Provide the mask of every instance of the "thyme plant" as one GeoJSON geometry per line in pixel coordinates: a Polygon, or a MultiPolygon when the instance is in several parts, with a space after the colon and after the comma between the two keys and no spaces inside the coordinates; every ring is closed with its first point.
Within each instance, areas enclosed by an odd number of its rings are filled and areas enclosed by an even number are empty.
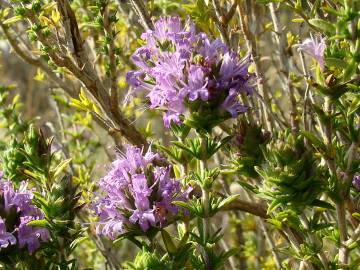
{"type": "MultiPolygon", "coordinates": [[[[0,0],[1,53],[10,58],[18,56],[39,87],[28,92],[5,79],[0,88],[0,269],[174,269],[326,269],[360,269],[360,215],[360,156],[360,2],[353,0],[154,0],[150,1],[134,0],[0,0]],[[45,96],[44,106],[32,117],[27,113],[35,101],[45,96]]],[[[0,68],[3,74],[17,66],[9,64],[0,68]]]]}

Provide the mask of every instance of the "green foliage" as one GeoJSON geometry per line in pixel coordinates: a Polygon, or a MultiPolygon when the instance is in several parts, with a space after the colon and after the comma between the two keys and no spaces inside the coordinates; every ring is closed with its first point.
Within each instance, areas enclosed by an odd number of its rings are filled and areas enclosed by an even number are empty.
{"type": "Polygon", "coordinates": [[[312,153],[306,149],[303,136],[295,137],[287,132],[278,135],[277,139],[270,143],[264,153],[266,162],[262,167],[258,167],[257,170],[264,182],[260,190],[260,194],[265,198],[269,199],[269,204],[268,213],[276,213],[275,210],[280,206],[295,210],[296,214],[304,211],[306,207],[311,206],[318,200],[319,196],[323,191],[326,183],[324,180],[321,170],[318,169],[318,164],[312,153]]]}
{"type": "Polygon", "coordinates": [[[231,161],[231,165],[227,167],[232,173],[236,173],[244,176],[256,178],[258,174],[255,169],[256,166],[260,166],[264,160],[263,152],[262,150],[268,142],[269,138],[269,134],[262,131],[261,127],[248,123],[244,121],[241,121],[238,128],[238,131],[233,143],[234,145],[234,157],[231,161]]]}
{"type": "Polygon", "coordinates": [[[124,269],[135,270],[143,270],[141,269],[148,270],[152,269],[157,270],[161,270],[166,269],[164,270],[169,270],[171,269],[166,261],[163,261],[158,255],[151,252],[145,251],[147,250],[142,250],[142,251],[138,253],[134,261],[135,262],[129,262],[125,263],[124,269]]]}

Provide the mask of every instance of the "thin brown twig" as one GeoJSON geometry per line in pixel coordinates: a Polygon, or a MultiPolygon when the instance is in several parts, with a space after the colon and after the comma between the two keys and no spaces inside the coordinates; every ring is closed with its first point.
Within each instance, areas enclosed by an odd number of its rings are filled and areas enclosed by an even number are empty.
{"type": "MultiPolygon", "coordinates": [[[[71,45],[72,55],[76,62],[75,64],[69,57],[63,55],[61,56],[57,55],[54,51],[50,51],[49,55],[56,64],[67,68],[81,81],[82,81],[95,100],[99,102],[100,106],[109,119],[114,123],[114,127],[116,127],[127,140],[135,145],[140,146],[148,147],[148,143],[135,127],[123,116],[118,107],[117,108],[111,107],[111,99],[106,89],[88,58],[87,54],[84,48],[77,21],[74,13],[72,10],[68,0],[57,0],[58,7],[64,25],[70,25],[64,28],[67,31],[66,36],[71,45]]],[[[46,44],[46,38],[40,33],[38,37],[41,42],[46,44]]],[[[35,20],[34,16],[30,19],[35,20]]]]}
{"type": "Polygon", "coordinates": [[[215,21],[216,25],[217,25],[222,39],[225,43],[229,45],[230,44],[230,40],[227,32],[228,24],[228,20],[227,22],[224,16],[223,16],[221,8],[217,0],[212,0],[212,5],[214,9],[215,13],[215,17],[214,15],[213,18],[215,21]]]}

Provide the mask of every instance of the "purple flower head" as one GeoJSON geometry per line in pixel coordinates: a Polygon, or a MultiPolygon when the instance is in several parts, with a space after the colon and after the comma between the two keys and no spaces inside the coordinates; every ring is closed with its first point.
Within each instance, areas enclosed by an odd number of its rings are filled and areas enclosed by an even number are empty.
{"type": "Polygon", "coordinates": [[[219,38],[214,41],[209,40],[208,36],[204,33],[200,33],[198,39],[198,52],[204,59],[208,65],[212,65],[218,63],[221,59],[222,55],[225,55],[229,50],[228,46],[223,43],[219,38]]]}
{"type": "Polygon", "coordinates": [[[172,122],[176,124],[180,124],[181,122],[180,118],[180,114],[176,112],[174,112],[168,111],[163,117],[164,126],[167,128],[170,128],[172,122]]]}
{"type": "Polygon", "coordinates": [[[10,245],[15,245],[17,241],[15,237],[12,233],[6,231],[6,225],[4,220],[0,217],[0,250],[9,246],[10,245]]]}
{"type": "MultiPolygon", "coordinates": [[[[21,217],[21,222],[19,226],[18,231],[19,244],[20,248],[27,246],[28,252],[31,254],[39,248],[41,244],[41,241],[48,241],[50,237],[48,230],[44,228],[38,228],[30,226],[27,225],[27,223],[35,219],[34,218],[33,216],[24,216],[26,217],[21,217]]],[[[40,217],[36,217],[37,220],[40,217]]]]}
{"type": "Polygon", "coordinates": [[[246,112],[247,107],[242,106],[238,97],[241,93],[252,95],[254,77],[247,71],[251,62],[249,57],[241,58],[219,39],[213,41],[205,34],[196,32],[194,24],[189,19],[184,27],[179,17],[161,17],[155,24],[155,30],[144,33],[142,37],[146,44],[137,49],[132,58],[139,71],[130,71],[127,75],[127,82],[136,90],[146,91],[150,102],[150,108],[164,110],[164,124],[168,129],[172,123],[179,124],[181,116],[187,116],[193,112],[201,111],[204,116],[211,114],[215,111],[228,111],[228,117],[236,117],[240,114],[246,112]]]}
{"type": "Polygon", "coordinates": [[[301,44],[299,44],[298,50],[302,51],[307,54],[314,58],[319,64],[321,68],[321,70],[324,70],[325,66],[324,56],[325,48],[326,50],[325,38],[319,38],[310,37],[312,38],[308,38],[301,44]]]}
{"type": "Polygon", "coordinates": [[[194,24],[189,19],[184,27],[179,16],[173,17],[162,17],[154,23],[154,31],[148,31],[142,34],[141,38],[147,42],[147,47],[152,48],[159,45],[161,49],[165,49],[167,45],[172,44],[182,48],[186,50],[189,45],[195,38],[194,24]]]}
{"type": "Polygon", "coordinates": [[[194,101],[198,99],[199,98],[204,101],[207,101],[209,98],[209,92],[207,88],[206,89],[207,82],[205,78],[205,74],[201,66],[192,65],[189,69],[188,86],[188,90],[189,94],[188,97],[190,101],[194,101]]]}
{"type": "Polygon", "coordinates": [[[179,212],[179,208],[171,203],[176,200],[186,200],[187,196],[182,193],[182,187],[179,181],[172,179],[170,175],[171,169],[167,167],[163,167],[155,165],[155,161],[160,161],[159,156],[150,151],[144,154],[141,149],[131,146],[127,146],[125,154],[113,162],[109,172],[99,183],[100,190],[98,198],[93,206],[95,211],[99,218],[99,222],[96,225],[96,233],[115,239],[120,234],[137,227],[146,232],[151,227],[156,227],[160,228],[166,226],[174,220],[179,212]]]}
{"type": "Polygon", "coordinates": [[[123,232],[124,223],[122,219],[120,218],[117,219],[109,220],[105,222],[101,223],[98,224],[96,228],[96,233],[99,235],[103,235],[109,237],[110,239],[114,239],[122,232],[123,232]]]}
{"type": "Polygon", "coordinates": [[[0,209],[2,209],[0,219],[0,249],[6,248],[10,245],[16,245],[17,243],[20,249],[27,247],[28,252],[31,254],[35,252],[40,246],[42,241],[48,241],[49,237],[49,233],[47,229],[26,225],[31,221],[45,218],[39,208],[32,204],[33,193],[27,189],[27,182],[22,182],[18,190],[14,189],[13,184],[9,181],[4,182],[0,180],[0,209]],[[14,215],[17,217],[14,220],[14,215]]]}
{"type": "Polygon", "coordinates": [[[358,192],[359,190],[360,192],[360,175],[356,175],[353,177],[352,184],[358,192]]]}

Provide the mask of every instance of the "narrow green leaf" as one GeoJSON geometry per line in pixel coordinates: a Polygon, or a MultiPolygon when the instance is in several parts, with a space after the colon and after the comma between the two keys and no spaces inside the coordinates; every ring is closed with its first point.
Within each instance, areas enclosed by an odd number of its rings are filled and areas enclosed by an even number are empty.
{"type": "Polygon", "coordinates": [[[355,59],[351,59],[353,60],[349,63],[344,71],[343,77],[343,81],[347,81],[351,79],[351,77],[355,74],[357,66],[357,61],[356,63],[355,59]]]}
{"type": "Polygon", "coordinates": [[[41,220],[33,220],[27,223],[26,225],[36,227],[47,227],[49,224],[47,220],[43,219],[41,220]]]}
{"type": "Polygon", "coordinates": [[[184,208],[190,211],[191,213],[196,214],[197,214],[198,211],[191,205],[188,203],[181,201],[173,201],[172,203],[176,205],[184,208]]]}
{"type": "Polygon", "coordinates": [[[54,177],[57,177],[68,165],[72,160],[72,158],[71,158],[61,161],[53,171],[54,173],[54,177]]]}
{"type": "Polygon", "coordinates": [[[218,207],[218,209],[220,209],[228,205],[234,201],[238,198],[239,198],[240,195],[238,194],[234,195],[232,195],[229,197],[221,201],[218,207]]]}
{"type": "Polygon", "coordinates": [[[282,228],[282,224],[279,220],[273,219],[266,219],[267,222],[271,224],[280,229],[282,228]]]}
{"type": "Polygon", "coordinates": [[[348,114],[350,115],[356,112],[360,107],[360,96],[355,96],[353,100],[351,102],[350,106],[348,110],[348,114]]]}
{"type": "Polygon", "coordinates": [[[18,15],[19,16],[15,16],[5,20],[1,23],[5,24],[3,25],[12,24],[21,20],[22,20],[22,16],[18,15]]]}
{"type": "Polygon", "coordinates": [[[335,208],[329,203],[328,202],[317,199],[315,200],[310,204],[313,206],[319,207],[322,208],[334,210],[335,208]]]}
{"type": "Polygon", "coordinates": [[[348,63],[341,59],[337,58],[332,58],[328,57],[330,58],[325,58],[325,62],[329,65],[331,66],[335,66],[335,67],[340,69],[344,69],[348,67],[348,63]]]}
{"type": "Polygon", "coordinates": [[[268,208],[267,213],[268,214],[269,214],[275,210],[279,207],[281,206],[281,201],[280,201],[276,199],[274,200],[273,200],[268,208]]]}
{"type": "Polygon", "coordinates": [[[171,236],[169,234],[166,230],[161,230],[161,233],[164,244],[167,251],[170,255],[176,254],[175,253],[177,249],[173,241],[172,240],[171,236]]]}
{"type": "Polygon", "coordinates": [[[352,216],[357,219],[360,220],[360,213],[353,213],[352,216]]]}
{"type": "Polygon", "coordinates": [[[320,139],[310,132],[309,132],[306,131],[302,132],[305,137],[317,148],[324,150],[326,150],[326,146],[325,145],[320,139]]]}
{"type": "Polygon", "coordinates": [[[78,238],[71,242],[70,247],[71,250],[75,249],[77,245],[78,245],[87,239],[88,239],[88,237],[84,237],[86,236],[78,238]]]}
{"type": "Polygon", "coordinates": [[[317,27],[325,32],[330,34],[334,34],[336,33],[336,29],[334,25],[334,24],[331,23],[327,21],[320,19],[310,19],[309,22],[312,25],[316,27],[317,27]]]}

